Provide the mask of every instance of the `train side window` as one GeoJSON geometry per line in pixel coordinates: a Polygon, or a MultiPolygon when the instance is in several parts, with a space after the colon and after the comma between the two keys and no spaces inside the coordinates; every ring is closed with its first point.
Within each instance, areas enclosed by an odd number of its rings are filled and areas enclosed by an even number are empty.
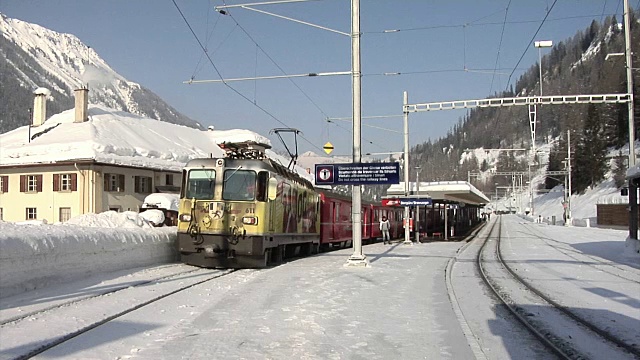
{"type": "Polygon", "coordinates": [[[256,200],[259,201],[266,201],[267,188],[268,184],[269,177],[269,173],[265,171],[262,171],[258,173],[258,177],[256,195],[256,200]]]}

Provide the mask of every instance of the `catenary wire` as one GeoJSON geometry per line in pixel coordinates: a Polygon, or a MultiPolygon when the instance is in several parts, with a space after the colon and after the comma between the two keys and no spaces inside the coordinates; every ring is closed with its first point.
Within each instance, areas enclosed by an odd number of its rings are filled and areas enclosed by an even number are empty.
{"type": "MultiPolygon", "coordinates": [[[[205,54],[210,63],[222,81],[224,85],[240,96],[247,101],[252,104],[259,109],[264,113],[282,125],[289,128],[290,126],[285,123],[272,114],[267,110],[261,106],[253,102],[246,96],[230,85],[225,81],[220,72],[211,58],[206,49],[188,21],[182,11],[178,5],[175,0],[171,0],[183,19],[202,50],[205,54]]],[[[303,136],[299,136],[306,141],[312,146],[318,150],[323,151],[321,148],[314,144],[303,136]]]]}
{"type": "MultiPolygon", "coordinates": [[[[447,25],[439,25],[420,27],[410,28],[392,29],[364,32],[361,34],[385,34],[401,32],[429,30],[447,28],[455,28],[467,26],[480,26],[501,25],[506,24],[503,22],[481,22],[479,23],[471,23],[447,25]]],[[[545,18],[543,21],[551,22],[577,19],[598,17],[600,14],[594,15],[586,15],[562,17],[550,19],[545,18]]],[[[521,21],[511,21],[505,22],[509,25],[518,24],[539,23],[541,20],[523,20],[521,21]]],[[[616,15],[615,14],[605,14],[608,15],[616,15]]]]}
{"type": "MultiPolygon", "coordinates": [[[[248,32],[233,16],[230,12],[226,12],[235,23],[245,34],[267,57],[283,74],[287,75],[286,71],[268,54],[248,32]]],[[[327,113],[292,79],[291,78],[287,79],[324,115],[325,119],[329,117],[327,113]]],[[[366,141],[371,144],[380,148],[382,147],[363,137],[362,140],[366,141]]],[[[345,128],[335,123],[333,124],[337,126],[351,133],[352,133],[352,129],[345,128]]],[[[309,142],[306,138],[305,140],[309,142]]]]}
{"type": "Polygon", "coordinates": [[[509,8],[511,4],[511,0],[510,0],[505,10],[504,19],[501,34],[496,57],[496,61],[494,67],[494,73],[493,73],[489,92],[490,94],[493,90],[493,86],[495,78],[496,70],[498,68],[501,49],[502,43],[504,37],[504,33],[506,25],[509,8]]]}
{"type": "MultiPolygon", "coordinates": [[[[284,70],[257,42],[235,18],[228,10],[226,13],[234,22],[256,46],[271,61],[283,74],[287,74],[284,70]]],[[[329,117],[324,110],[296,83],[293,79],[288,79],[327,119],[329,117]]],[[[362,139],[368,143],[377,147],[384,149],[383,147],[363,137],[362,139]]],[[[316,145],[311,143],[311,141],[302,135],[298,135],[305,141],[312,145],[317,149],[320,148],[316,145]]],[[[350,133],[352,133],[352,129],[346,128],[334,123],[337,126],[350,133]]],[[[226,82],[222,81],[225,85],[229,86],[226,82]]],[[[254,102],[252,102],[255,106],[259,106],[254,102]]],[[[247,97],[244,98],[251,102],[247,97]]],[[[266,110],[265,110],[260,107],[263,111],[267,111],[266,110]]],[[[222,75],[221,77],[219,73],[219,75],[222,80],[222,75]]],[[[286,126],[288,125],[282,124],[286,126]]]]}
{"type": "Polygon", "coordinates": [[[539,27],[538,28],[527,45],[520,58],[514,67],[514,68],[509,76],[507,83],[507,90],[510,83],[511,78],[528,50],[542,27],[553,8],[557,2],[559,0],[554,0],[553,4],[551,6],[547,11],[546,15],[540,23],[539,27]]]}

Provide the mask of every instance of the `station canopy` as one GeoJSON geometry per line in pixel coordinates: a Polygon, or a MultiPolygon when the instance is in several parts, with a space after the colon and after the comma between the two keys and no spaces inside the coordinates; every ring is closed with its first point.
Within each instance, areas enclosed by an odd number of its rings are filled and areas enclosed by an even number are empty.
{"type": "MultiPolygon", "coordinates": [[[[437,182],[420,182],[417,191],[415,182],[409,183],[409,198],[431,198],[434,203],[463,203],[471,205],[484,205],[490,203],[490,199],[468,182],[464,181],[439,181],[437,182]]],[[[387,191],[385,198],[404,198],[405,188],[402,182],[398,184],[391,185],[387,191]]]]}

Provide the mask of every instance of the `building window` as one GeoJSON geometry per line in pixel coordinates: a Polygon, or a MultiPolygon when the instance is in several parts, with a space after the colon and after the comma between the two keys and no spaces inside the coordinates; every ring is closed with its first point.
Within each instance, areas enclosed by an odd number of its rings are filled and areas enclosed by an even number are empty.
{"type": "Polygon", "coordinates": [[[27,177],[27,191],[30,192],[36,192],[37,190],[38,179],[37,178],[35,175],[31,175],[27,177]]]}
{"type": "Polygon", "coordinates": [[[53,174],[53,191],[77,191],[77,174],[73,173],[67,174],[53,174]]]}
{"type": "Polygon", "coordinates": [[[133,190],[137,193],[145,193],[147,194],[152,192],[152,179],[151,177],[139,176],[135,176],[135,190],[133,190]]]}
{"type": "Polygon", "coordinates": [[[105,173],[104,178],[104,190],[111,192],[125,192],[125,186],[124,182],[125,178],[124,175],[118,174],[113,174],[105,173]]]}
{"type": "Polygon", "coordinates": [[[20,192],[42,192],[42,181],[43,175],[20,175],[20,192]]]}
{"type": "Polygon", "coordinates": [[[109,206],[109,211],[111,211],[120,212],[120,208],[121,210],[120,206],[109,206]]]}
{"type": "Polygon", "coordinates": [[[3,220],[4,220],[3,217],[3,208],[0,208],[0,221],[3,220]]]}
{"type": "Polygon", "coordinates": [[[173,174],[166,174],[165,179],[165,185],[170,185],[170,186],[174,185],[174,183],[173,174]]]}
{"type": "Polygon", "coordinates": [[[64,222],[68,221],[71,217],[71,208],[69,207],[63,207],[59,208],[59,222],[64,222]]]}
{"type": "Polygon", "coordinates": [[[37,209],[35,208],[26,208],[26,220],[33,220],[37,219],[37,209]]]}
{"type": "Polygon", "coordinates": [[[64,174],[60,175],[60,190],[65,191],[70,191],[71,189],[71,175],[69,174],[64,174]]]}
{"type": "Polygon", "coordinates": [[[0,193],[4,193],[8,192],[8,176],[0,176],[0,193]]]}

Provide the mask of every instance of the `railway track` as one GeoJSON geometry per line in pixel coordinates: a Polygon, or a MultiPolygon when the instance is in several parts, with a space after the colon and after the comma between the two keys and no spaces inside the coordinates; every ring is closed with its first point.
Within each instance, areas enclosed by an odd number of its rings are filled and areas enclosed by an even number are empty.
{"type": "Polygon", "coordinates": [[[594,358],[629,359],[640,358],[640,351],[635,344],[630,344],[554,301],[531,283],[520,276],[503,259],[500,245],[501,241],[502,218],[499,218],[493,225],[477,255],[476,266],[484,282],[511,313],[539,339],[547,347],[561,359],[577,359],[594,358]]]}
{"type": "Polygon", "coordinates": [[[532,235],[542,240],[549,246],[569,257],[587,266],[593,267],[599,270],[607,273],[618,278],[638,284],[640,284],[640,271],[630,271],[629,269],[610,261],[603,261],[602,259],[586,254],[574,249],[568,249],[562,246],[563,242],[550,237],[546,234],[532,226],[527,226],[530,235],[532,235]]]}
{"type": "Polygon", "coordinates": [[[104,293],[56,305],[18,317],[5,320],[0,326],[0,331],[5,338],[24,339],[24,343],[12,344],[0,343],[0,359],[27,359],[57,346],[67,341],[127,314],[175,294],[232,273],[237,270],[196,269],[154,279],[133,285],[123,286],[104,293]],[[38,334],[42,339],[33,339],[32,334],[38,334]]]}
{"type": "Polygon", "coordinates": [[[113,294],[132,287],[138,287],[159,282],[186,275],[196,272],[199,269],[193,269],[185,271],[179,271],[170,274],[132,282],[128,282],[122,285],[116,285],[104,290],[99,290],[89,295],[81,296],[65,301],[55,302],[49,305],[39,306],[35,310],[21,311],[17,314],[15,313],[0,317],[0,327],[10,323],[18,322],[38,315],[50,311],[54,311],[55,309],[70,306],[103,296],[113,294]]]}

